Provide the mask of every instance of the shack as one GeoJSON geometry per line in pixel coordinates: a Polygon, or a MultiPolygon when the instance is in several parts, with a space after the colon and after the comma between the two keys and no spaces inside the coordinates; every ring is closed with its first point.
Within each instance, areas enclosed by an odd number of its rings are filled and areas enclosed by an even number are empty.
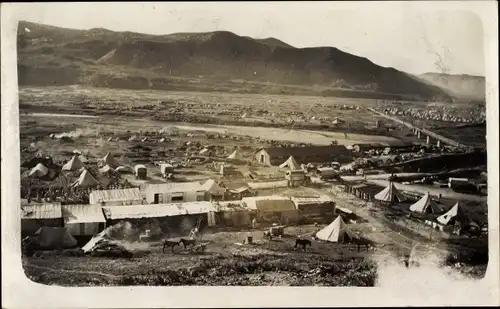
{"type": "Polygon", "coordinates": [[[336,203],[332,199],[325,195],[320,196],[310,196],[290,197],[295,206],[298,212],[300,219],[305,222],[331,222],[334,217],[336,207],[336,203]]]}
{"type": "Polygon", "coordinates": [[[343,145],[332,145],[330,146],[319,146],[297,147],[272,147],[259,149],[255,154],[256,161],[260,164],[270,166],[277,166],[281,164],[290,157],[292,157],[296,160],[298,164],[317,163],[328,163],[334,161],[342,163],[350,162],[352,158],[352,152],[343,145]]]}
{"type": "Polygon", "coordinates": [[[128,205],[132,205],[143,204],[145,199],[141,192],[138,188],[131,188],[127,189],[123,189],[101,190],[94,190],[90,192],[89,199],[89,204],[96,204],[112,206],[128,205]]]}
{"type": "Polygon", "coordinates": [[[206,197],[206,190],[200,182],[189,182],[177,183],[171,182],[173,183],[155,184],[150,184],[143,186],[141,190],[148,204],[178,203],[183,202],[205,201],[210,199],[206,197]]]}
{"type": "Polygon", "coordinates": [[[300,217],[294,204],[289,197],[277,196],[261,196],[259,197],[248,197],[242,199],[242,204],[243,206],[256,211],[256,217],[259,222],[289,224],[296,223],[300,217]]]}
{"type": "Polygon", "coordinates": [[[105,229],[106,225],[106,221],[101,207],[98,203],[93,205],[88,204],[82,205],[62,205],[62,214],[64,221],[64,226],[72,236],[78,240],[83,239],[87,240],[96,234],[105,229]]]}
{"type": "Polygon", "coordinates": [[[35,204],[25,205],[21,206],[21,233],[22,237],[28,236],[33,234],[42,227],[63,227],[64,225],[62,214],[62,207],[60,203],[46,203],[42,204],[35,204]]]}
{"type": "Polygon", "coordinates": [[[240,200],[232,201],[217,202],[213,205],[217,210],[216,215],[216,219],[217,225],[220,225],[224,227],[247,227],[251,226],[252,219],[255,215],[256,211],[251,212],[253,211],[243,206],[240,200]]]}

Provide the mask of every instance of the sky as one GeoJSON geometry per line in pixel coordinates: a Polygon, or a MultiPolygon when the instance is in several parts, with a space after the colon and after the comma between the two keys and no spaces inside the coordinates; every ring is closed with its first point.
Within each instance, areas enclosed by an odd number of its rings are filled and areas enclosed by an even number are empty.
{"type": "Polygon", "coordinates": [[[129,31],[153,34],[166,34],[180,32],[204,32],[220,30],[230,31],[239,35],[261,38],[273,37],[297,47],[331,46],[356,55],[364,57],[381,66],[392,67],[414,74],[433,72],[456,74],[484,75],[485,71],[482,21],[480,17],[468,11],[423,7],[408,2],[392,3],[375,2],[362,4],[345,2],[223,2],[219,3],[201,2],[177,2],[153,3],[26,3],[17,6],[16,15],[18,19],[75,29],[104,28],[115,31],[129,31]]]}

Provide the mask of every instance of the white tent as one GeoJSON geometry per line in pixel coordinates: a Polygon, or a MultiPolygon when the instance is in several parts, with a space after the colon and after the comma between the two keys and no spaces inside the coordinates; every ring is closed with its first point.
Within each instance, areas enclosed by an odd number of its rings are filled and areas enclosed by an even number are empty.
{"type": "Polygon", "coordinates": [[[341,216],[338,216],[333,222],[323,229],[316,233],[316,237],[322,240],[332,242],[337,242],[341,243],[350,240],[359,238],[359,236],[352,232],[348,227],[343,220],[341,216]]]}
{"type": "Polygon", "coordinates": [[[62,170],[69,171],[74,171],[78,170],[83,167],[83,164],[79,158],[75,155],[76,156],[73,156],[71,160],[66,163],[62,168],[62,170]]]}
{"type": "Polygon", "coordinates": [[[210,150],[207,148],[202,149],[199,153],[201,155],[202,155],[208,152],[210,150]]]}
{"type": "Polygon", "coordinates": [[[159,143],[161,143],[165,142],[165,138],[161,138],[159,141],[159,143]]]}
{"type": "Polygon", "coordinates": [[[413,212],[424,213],[437,213],[441,212],[441,207],[434,201],[432,199],[429,193],[426,193],[421,199],[412,205],[411,205],[409,209],[413,212]]]}
{"type": "Polygon", "coordinates": [[[124,173],[131,172],[132,169],[129,167],[124,166],[120,166],[116,168],[115,171],[120,173],[124,173]]]}
{"type": "Polygon", "coordinates": [[[108,152],[102,159],[100,162],[100,166],[104,166],[108,165],[113,168],[118,167],[116,166],[120,166],[119,165],[111,154],[108,152]]]}
{"type": "Polygon", "coordinates": [[[106,140],[109,142],[110,142],[114,139],[111,137],[110,137],[106,140]]]}
{"type": "Polygon", "coordinates": [[[131,136],[128,140],[129,141],[133,141],[137,140],[138,137],[135,135],[131,136]]]}
{"type": "Polygon", "coordinates": [[[223,188],[212,179],[208,179],[202,186],[202,190],[214,195],[223,195],[226,190],[223,188]]]}
{"type": "Polygon", "coordinates": [[[446,225],[454,218],[458,215],[459,205],[458,201],[449,211],[442,215],[437,218],[436,220],[440,223],[444,225],[446,225]]]}
{"type": "Polygon", "coordinates": [[[290,156],[286,161],[279,166],[281,168],[285,168],[287,167],[292,170],[300,170],[301,168],[299,165],[293,157],[294,156],[290,156]]]}
{"type": "Polygon", "coordinates": [[[380,201],[387,202],[392,202],[396,201],[401,202],[406,200],[406,197],[400,193],[398,189],[395,186],[393,182],[390,182],[388,186],[383,190],[377,194],[375,195],[375,199],[380,201]]]}
{"type": "Polygon", "coordinates": [[[88,170],[84,169],[80,176],[79,175],[79,179],[75,181],[72,185],[74,187],[90,187],[95,186],[99,184],[97,180],[92,176],[88,170]]]}
{"type": "Polygon", "coordinates": [[[49,171],[47,167],[45,167],[42,163],[38,163],[35,167],[32,168],[29,174],[29,176],[38,177],[42,177],[47,175],[49,171]]]}
{"type": "Polygon", "coordinates": [[[235,159],[237,154],[237,150],[234,150],[233,153],[228,156],[227,159],[235,159]]]}

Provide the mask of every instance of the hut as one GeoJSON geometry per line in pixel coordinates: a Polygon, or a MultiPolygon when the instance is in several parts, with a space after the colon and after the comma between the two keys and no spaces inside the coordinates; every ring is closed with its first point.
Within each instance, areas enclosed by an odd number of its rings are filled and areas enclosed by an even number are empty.
{"type": "Polygon", "coordinates": [[[105,229],[105,218],[101,206],[98,204],[86,204],[82,205],[62,205],[62,214],[64,221],[64,225],[70,234],[76,238],[85,238],[86,240],[105,229]]]}
{"type": "Polygon", "coordinates": [[[144,197],[139,188],[131,188],[127,189],[100,190],[94,190],[90,192],[89,199],[89,204],[96,204],[112,206],[135,205],[139,205],[144,203],[144,197]]]}
{"type": "Polygon", "coordinates": [[[143,179],[141,180],[147,179],[147,170],[146,166],[142,165],[143,164],[139,164],[134,167],[136,179],[143,179]]]}
{"type": "Polygon", "coordinates": [[[283,224],[288,224],[297,222],[299,218],[299,214],[294,204],[289,197],[278,196],[263,196],[259,197],[248,197],[242,199],[242,206],[255,210],[258,221],[273,223],[277,221],[283,224]]]}
{"type": "Polygon", "coordinates": [[[21,206],[21,233],[23,237],[26,236],[31,235],[35,232],[42,227],[63,227],[62,207],[60,203],[46,203],[44,204],[35,204],[25,205],[21,206]]]}
{"type": "Polygon", "coordinates": [[[191,182],[177,183],[171,182],[173,183],[153,184],[144,185],[141,189],[148,204],[154,204],[187,202],[202,201],[207,200],[205,189],[201,183],[197,182],[191,182]]]}
{"type": "Polygon", "coordinates": [[[334,201],[326,195],[320,196],[312,196],[290,197],[295,206],[298,212],[301,219],[307,222],[310,221],[321,222],[327,219],[330,223],[335,213],[336,205],[334,201]]]}
{"type": "Polygon", "coordinates": [[[160,164],[160,171],[163,177],[165,177],[169,174],[175,173],[174,172],[174,166],[172,164],[166,163],[162,163],[164,164],[160,164]]]}
{"type": "Polygon", "coordinates": [[[214,203],[214,207],[217,209],[216,216],[216,220],[217,224],[226,227],[248,227],[251,225],[252,217],[256,214],[243,206],[240,200],[234,201],[222,201],[214,203]]]}

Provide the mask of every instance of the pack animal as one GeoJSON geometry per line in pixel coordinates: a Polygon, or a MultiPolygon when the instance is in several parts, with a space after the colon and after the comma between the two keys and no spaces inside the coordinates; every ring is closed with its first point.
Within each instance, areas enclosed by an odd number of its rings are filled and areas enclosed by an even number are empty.
{"type": "Polygon", "coordinates": [[[357,239],[353,239],[353,242],[357,245],[358,251],[359,253],[361,246],[365,246],[367,250],[371,247],[375,247],[375,243],[371,240],[363,237],[361,237],[357,239]]]}
{"type": "Polygon", "coordinates": [[[189,246],[193,246],[194,247],[196,243],[196,239],[192,238],[181,238],[180,242],[182,243],[185,249],[189,246]]]}
{"type": "Polygon", "coordinates": [[[298,246],[302,246],[302,247],[305,253],[306,251],[306,246],[312,246],[312,244],[311,240],[307,239],[296,239],[295,246],[296,249],[298,246]]]}
{"type": "Polygon", "coordinates": [[[169,247],[170,247],[172,252],[174,251],[175,246],[180,246],[181,241],[165,240],[163,246],[162,252],[165,252],[165,249],[169,247]]]}

